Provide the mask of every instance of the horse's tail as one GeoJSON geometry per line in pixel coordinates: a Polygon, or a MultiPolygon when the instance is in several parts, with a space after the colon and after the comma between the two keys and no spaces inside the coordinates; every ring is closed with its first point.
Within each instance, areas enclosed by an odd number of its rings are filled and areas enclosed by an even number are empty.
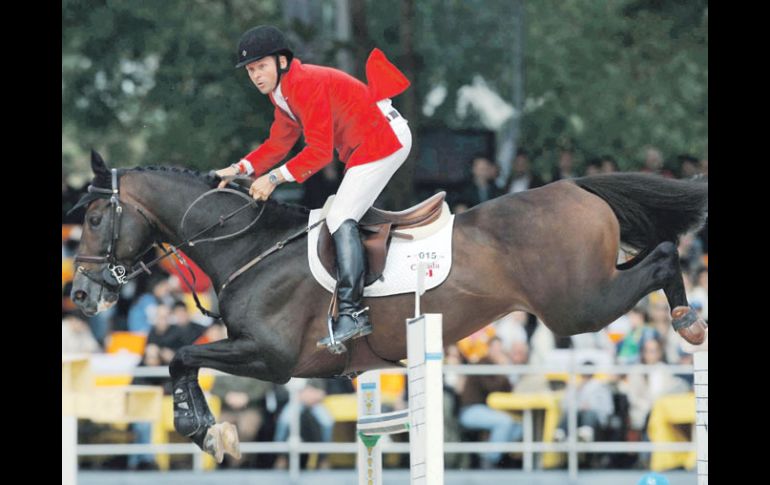
{"type": "Polygon", "coordinates": [[[610,205],[619,222],[622,243],[639,251],[639,256],[644,256],[662,242],[669,241],[676,243],[680,236],[690,231],[699,229],[705,222],[708,214],[708,184],[705,178],[693,180],[673,180],[650,174],[638,173],[615,173],[583,177],[572,180],[580,187],[600,197],[610,205]]]}

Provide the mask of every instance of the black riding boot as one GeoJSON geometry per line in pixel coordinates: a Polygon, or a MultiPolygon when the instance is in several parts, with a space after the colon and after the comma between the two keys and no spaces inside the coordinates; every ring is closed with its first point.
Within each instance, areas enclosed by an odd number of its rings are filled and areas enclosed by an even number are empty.
{"type": "MultiPolygon", "coordinates": [[[[339,315],[334,327],[334,337],[337,342],[342,342],[350,339],[364,336],[372,333],[372,327],[366,314],[368,308],[362,308],[361,302],[363,295],[366,265],[364,248],[357,223],[352,219],[346,219],[332,236],[335,242],[338,274],[338,301],[339,315]]],[[[320,341],[319,345],[325,346],[331,344],[331,339],[327,337],[320,341]]]]}

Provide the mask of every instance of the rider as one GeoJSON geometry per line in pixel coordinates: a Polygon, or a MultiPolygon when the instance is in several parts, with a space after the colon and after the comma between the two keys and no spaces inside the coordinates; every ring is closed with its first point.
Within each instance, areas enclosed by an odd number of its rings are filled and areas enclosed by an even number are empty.
{"type": "MultiPolygon", "coordinates": [[[[275,26],[263,25],[251,29],[243,34],[238,45],[236,68],[245,67],[251,82],[276,106],[268,140],[237,163],[216,172],[222,179],[221,188],[236,174],[256,177],[248,192],[257,200],[266,200],[277,186],[287,181],[302,183],[332,161],[335,148],[340,160],[346,164],[346,171],[326,218],[326,224],[336,243],[339,316],[334,326],[334,338],[339,342],[371,334],[372,327],[362,303],[366,262],[358,222],[375,201],[393,175],[406,159],[411,148],[412,136],[406,120],[392,107],[390,98],[404,92],[410,83],[379,49],[372,50],[365,67],[368,85],[337,69],[301,63],[294,55],[284,34],[275,26]],[[296,157],[266,174],[267,170],[283,159],[299,138],[300,134],[304,135],[306,146],[296,157]]],[[[331,339],[327,336],[318,345],[329,345],[331,339]]]]}

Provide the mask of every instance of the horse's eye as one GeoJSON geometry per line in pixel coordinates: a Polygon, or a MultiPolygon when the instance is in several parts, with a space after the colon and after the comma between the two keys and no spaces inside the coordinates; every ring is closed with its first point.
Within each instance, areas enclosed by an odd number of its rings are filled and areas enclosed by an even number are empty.
{"type": "Polygon", "coordinates": [[[99,215],[94,215],[89,218],[89,222],[92,227],[96,227],[97,226],[101,223],[102,217],[99,215]]]}

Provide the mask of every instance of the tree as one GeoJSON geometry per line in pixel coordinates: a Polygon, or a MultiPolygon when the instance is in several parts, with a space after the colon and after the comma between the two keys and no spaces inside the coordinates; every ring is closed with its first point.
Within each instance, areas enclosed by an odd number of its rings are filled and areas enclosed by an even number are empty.
{"type": "Polygon", "coordinates": [[[243,78],[244,73],[235,70],[235,48],[239,35],[248,28],[262,22],[281,24],[278,6],[269,1],[183,2],[140,3],[103,1],[65,0],[62,5],[62,94],[63,162],[73,169],[86,169],[87,149],[94,147],[107,153],[111,163],[122,166],[145,164],[174,164],[207,170],[234,161],[267,136],[271,118],[269,101],[255,92],[243,78]]]}
{"type": "MultiPolygon", "coordinates": [[[[481,117],[458,115],[456,92],[478,75],[505,100],[513,99],[513,20],[511,3],[505,0],[405,0],[395,9],[393,2],[350,0],[353,45],[325,41],[322,27],[297,24],[284,16],[285,3],[265,0],[130,2],[67,0],[62,1],[62,153],[65,168],[88,173],[87,152],[92,147],[103,150],[114,165],[175,164],[207,170],[234,161],[267,137],[272,115],[270,101],[254,91],[241,72],[233,69],[237,39],[244,30],[260,23],[274,23],[310,47],[302,61],[327,64],[339,49],[352,49],[360,74],[371,47],[379,46],[411,78],[412,88],[395,102],[409,120],[418,144],[420,127],[436,125],[458,128],[481,128],[481,117]],[[449,93],[431,115],[422,111],[426,97],[439,84],[449,93]]],[[[655,144],[671,157],[684,151],[703,155],[708,144],[708,13],[706,1],[678,2],[671,0],[541,0],[526,2],[525,95],[520,142],[538,155],[538,169],[547,174],[555,157],[551,155],[561,143],[571,142],[585,156],[613,153],[625,169],[636,167],[644,145],[655,144]]],[[[386,197],[393,208],[405,206],[412,160],[386,197]]],[[[337,1],[321,0],[324,19],[333,14],[337,1]]]]}

